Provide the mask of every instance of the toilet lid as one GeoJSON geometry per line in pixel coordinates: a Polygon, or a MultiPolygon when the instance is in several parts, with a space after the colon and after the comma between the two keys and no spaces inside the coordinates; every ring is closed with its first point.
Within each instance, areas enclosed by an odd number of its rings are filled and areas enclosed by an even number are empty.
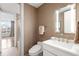
{"type": "Polygon", "coordinates": [[[39,45],[34,45],[29,51],[29,53],[35,53],[41,50],[41,46],[39,45]]]}

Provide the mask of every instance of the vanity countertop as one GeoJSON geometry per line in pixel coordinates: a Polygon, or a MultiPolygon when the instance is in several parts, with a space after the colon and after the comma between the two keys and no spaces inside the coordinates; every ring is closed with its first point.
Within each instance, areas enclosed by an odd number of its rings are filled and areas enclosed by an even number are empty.
{"type": "Polygon", "coordinates": [[[43,40],[43,44],[46,44],[52,47],[54,47],[62,50],[72,54],[78,56],[79,56],[79,44],[74,44],[76,43],[70,42],[68,43],[55,40],[51,39],[48,40],[44,41],[43,40]]]}

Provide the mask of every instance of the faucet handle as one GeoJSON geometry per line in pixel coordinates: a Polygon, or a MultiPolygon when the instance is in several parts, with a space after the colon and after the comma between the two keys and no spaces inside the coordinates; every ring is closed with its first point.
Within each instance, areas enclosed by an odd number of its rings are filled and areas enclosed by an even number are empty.
{"type": "Polygon", "coordinates": [[[56,39],[59,41],[60,41],[60,38],[56,39]]]}
{"type": "Polygon", "coordinates": [[[69,42],[68,39],[64,39],[67,44],[69,42]]]}
{"type": "Polygon", "coordinates": [[[63,33],[60,34],[63,36],[63,33]]]}

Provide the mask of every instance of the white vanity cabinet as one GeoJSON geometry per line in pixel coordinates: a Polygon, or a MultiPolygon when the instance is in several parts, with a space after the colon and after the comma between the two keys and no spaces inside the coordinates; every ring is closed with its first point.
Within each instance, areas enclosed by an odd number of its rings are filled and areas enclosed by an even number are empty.
{"type": "Polygon", "coordinates": [[[43,45],[43,56],[56,56],[56,54],[53,54],[55,53],[50,50],[49,46],[48,46],[44,44],[43,45]]]}
{"type": "Polygon", "coordinates": [[[56,56],[53,54],[49,51],[45,49],[43,51],[43,56],[56,56]]]}
{"type": "Polygon", "coordinates": [[[60,48],[56,46],[57,47],[53,46],[53,42],[52,45],[50,41],[50,44],[46,42],[43,42],[43,56],[77,56],[77,54],[72,53],[64,49],[60,48]]]}

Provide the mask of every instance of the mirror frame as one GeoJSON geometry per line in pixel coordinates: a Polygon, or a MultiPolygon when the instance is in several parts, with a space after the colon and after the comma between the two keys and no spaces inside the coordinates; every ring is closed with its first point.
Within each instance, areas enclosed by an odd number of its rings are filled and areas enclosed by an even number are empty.
{"type": "MultiPolygon", "coordinates": [[[[58,10],[55,11],[59,13],[56,13],[56,22],[57,20],[60,21],[60,27],[59,32],[55,31],[57,33],[70,34],[76,34],[74,33],[66,33],[64,32],[64,28],[63,26],[63,31],[61,31],[61,20],[57,19],[59,18],[59,14],[66,11],[71,10],[73,8],[75,8],[76,4],[71,4],[66,6],[62,8],[61,8],[58,10]]],[[[77,22],[77,21],[76,20],[76,22],[77,22]]],[[[63,23],[64,23],[64,22],[63,21],[63,23]]]]}

